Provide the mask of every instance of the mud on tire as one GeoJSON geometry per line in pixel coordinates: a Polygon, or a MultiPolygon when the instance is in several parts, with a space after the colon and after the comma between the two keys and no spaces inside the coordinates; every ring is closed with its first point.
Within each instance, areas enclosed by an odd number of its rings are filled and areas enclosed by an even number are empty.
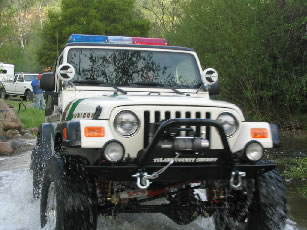
{"type": "Polygon", "coordinates": [[[282,179],[278,171],[274,169],[257,177],[255,183],[256,190],[252,199],[252,204],[248,207],[248,212],[247,223],[239,222],[232,217],[231,213],[225,212],[216,212],[214,218],[216,230],[223,230],[225,229],[230,230],[234,229],[251,230],[281,230],[284,228],[287,216],[286,199],[286,195],[285,188],[283,184],[282,179]]]}
{"type": "Polygon", "coordinates": [[[97,198],[95,185],[88,177],[83,166],[85,162],[77,158],[66,156],[65,157],[53,156],[48,162],[47,166],[44,173],[43,180],[41,198],[41,225],[42,229],[47,223],[47,226],[52,226],[51,229],[60,230],[68,230],[72,229],[77,230],[95,230],[97,223],[97,198]],[[54,214],[54,223],[49,223],[50,217],[47,211],[51,209],[48,207],[48,194],[50,194],[50,187],[52,184],[55,199],[55,203],[53,212],[54,214]]]}
{"type": "Polygon", "coordinates": [[[31,160],[31,168],[33,171],[33,198],[39,198],[40,196],[42,179],[43,171],[44,168],[42,160],[41,151],[39,146],[35,146],[32,151],[31,160]]]}

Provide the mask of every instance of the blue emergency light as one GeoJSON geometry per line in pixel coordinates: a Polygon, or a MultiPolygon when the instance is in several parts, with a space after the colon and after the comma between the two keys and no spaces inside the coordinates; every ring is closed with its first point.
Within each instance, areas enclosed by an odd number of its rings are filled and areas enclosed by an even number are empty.
{"type": "Polygon", "coordinates": [[[82,42],[88,42],[86,43],[97,42],[108,43],[108,36],[96,35],[92,35],[76,34],[72,34],[69,38],[67,42],[67,43],[82,42]]]}
{"type": "Polygon", "coordinates": [[[68,43],[101,43],[122,44],[129,44],[150,45],[154,45],[167,46],[168,44],[166,40],[162,38],[151,38],[135,37],[115,36],[94,35],[76,34],[72,34],[69,38],[67,42],[68,43]]]}

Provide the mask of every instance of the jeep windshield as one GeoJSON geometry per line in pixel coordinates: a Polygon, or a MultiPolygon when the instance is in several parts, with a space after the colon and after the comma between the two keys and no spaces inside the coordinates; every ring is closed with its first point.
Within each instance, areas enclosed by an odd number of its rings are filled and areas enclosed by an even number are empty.
{"type": "Polygon", "coordinates": [[[112,85],[121,86],[145,87],[188,88],[198,88],[201,82],[200,72],[194,56],[188,53],[173,52],[123,49],[80,48],[73,48],[69,50],[67,61],[75,67],[76,74],[71,82],[82,83],[85,85],[89,82],[97,81],[112,85]]]}

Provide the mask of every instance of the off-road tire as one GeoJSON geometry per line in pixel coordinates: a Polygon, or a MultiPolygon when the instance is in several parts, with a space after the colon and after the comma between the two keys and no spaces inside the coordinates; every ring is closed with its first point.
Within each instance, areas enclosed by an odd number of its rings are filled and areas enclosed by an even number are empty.
{"type": "Polygon", "coordinates": [[[32,102],[33,100],[33,93],[29,90],[27,90],[24,95],[23,100],[27,102],[32,102]]]}
{"type": "Polygon", "coordinates": [[[240,223],[236,221],[231,217],[231,213],[227,213],[227,211],[216,212],[214,216],[215,226],[215,230],[231,230],[235,229],[242,230],[283,230],[285,225],[287,216],[286,199],[286,194],[285,187],[283,183],[282,179],[278,171],[275,169],[257,177],[255,183],[256,190],[253,195],[252,202],[248,210],[249,211],[247,219],[247,223],[240,223]]]}
{"type": "Polygon", "coordinates": [[[78,157],[64,156],[52,156],[48,162],[44,172],[41,196],[41,227],[43,228],[47,223],[47,217],[46,212],[49,186],[53,181],[54,191],[56,195],[56,222],[54,230],[95,230],[97,225],[97,218],[98,214],[97,207],[97,197],[95,184],[88,176],[84,168],[85,161],[80,160],[78,157]]]}
{"type": "Polygon", "coordinates": [[[42,180],[43,173],[44,167],[42,159],[42,155],[41,150],[39,147],[40,146],[35,146],[32,151],[31,160],[31,168],[33,172],[33,198],[39,198],[40,196],[42,180]]]}

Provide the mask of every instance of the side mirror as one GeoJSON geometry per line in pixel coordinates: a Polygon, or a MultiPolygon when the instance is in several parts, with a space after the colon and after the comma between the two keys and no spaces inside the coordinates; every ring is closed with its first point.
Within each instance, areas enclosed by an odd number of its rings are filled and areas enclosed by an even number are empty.
{"type": "Polygon", "coordinates": [[[73,66],[70,64],[66,63],[61,65],[56,69],[56,73],[59,79],[63,81],[70,81],[75,75],[75,70],[73,66]]]}
{"type": "Polygon", "coordinates": [[[220,90],[219,91],[218,73],[215,69],[211,68],[208,68],[204,70],[201,76],[202,76],[202,80],[204,84],[208,87],[209,94],[211,95],[215,95],[219,94],[220,90]]]}
{"type": "Polygon", "coordinates": [[[40,81],[40,88],[44,90],[45,91],[54,91],[55,89],[55,77],[53,72],[45,72],[47,73],[43,73],[40,81]]]}

